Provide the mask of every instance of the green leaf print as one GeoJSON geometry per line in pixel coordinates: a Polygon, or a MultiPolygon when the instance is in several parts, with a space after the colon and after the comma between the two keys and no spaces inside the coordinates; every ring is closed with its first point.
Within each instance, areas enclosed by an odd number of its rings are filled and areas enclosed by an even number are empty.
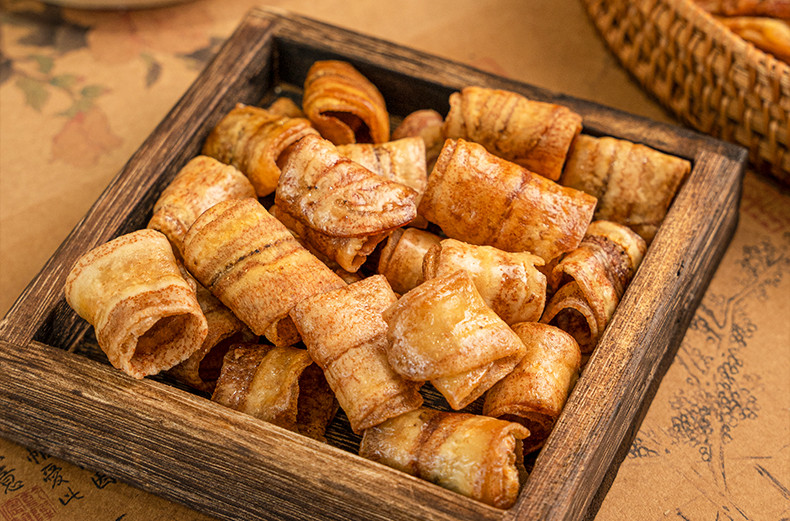
{"type": "Polygon", "coordinates": [[[44,82],[30,77],[20,77],[16,82],[16,86],[22,90],[25,96],[26,102],[30,106],[40,112],[45,104],[49,97],[49,93],[44,82]]]}

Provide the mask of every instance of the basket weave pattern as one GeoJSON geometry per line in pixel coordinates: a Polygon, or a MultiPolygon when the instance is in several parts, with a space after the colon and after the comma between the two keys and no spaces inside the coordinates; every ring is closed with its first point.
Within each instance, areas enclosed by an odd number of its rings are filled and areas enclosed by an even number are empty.
{"type": "Polygon", "coordinates": [[[761,51],[734,34],[689,0],[582,0],[590,16],[610,48],[640,83],[683,121],[700,131],[748,147],[753,168],[772,174],[785,183],[790,183],[790,66],[761,51]]]}

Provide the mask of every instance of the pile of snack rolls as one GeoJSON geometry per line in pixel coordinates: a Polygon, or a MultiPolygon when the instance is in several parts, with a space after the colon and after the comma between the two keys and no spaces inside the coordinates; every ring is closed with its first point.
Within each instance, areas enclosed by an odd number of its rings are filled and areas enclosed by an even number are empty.
{"type": "Polygon", "coordinates": [[[324,442],[327,427],[341,407],[354,433],[362,435],[358,454],[500,508],[513,506],[525,477],[523,455],[539,449],[549,435],[579,374],[583,356],[594,350],[690,167],[689,162],[628,141],[582,134],[582,117],[565,107],[531,100],[513,92],[472,86],[451,94],[446,116],[429,109],[407,114],[391,131],[391,118],[379,89],[346,61],[319,61],[310,67],[300,105],[283,96],[266,108],[239,104],[224,116],[206,139],[201,154],[188,162],[160,195],[147,228],[123,235],[86,253],[72,268],[64,288],[68,304],[95,328],[97,340],[112,365],[137,379],[165,371],[223,405],[324,442]],[[430,387],[447,401],[444,411],[425,407],[423,392],[430,387]],[[475,401],[482,415],[463,411],[475,401]]]}

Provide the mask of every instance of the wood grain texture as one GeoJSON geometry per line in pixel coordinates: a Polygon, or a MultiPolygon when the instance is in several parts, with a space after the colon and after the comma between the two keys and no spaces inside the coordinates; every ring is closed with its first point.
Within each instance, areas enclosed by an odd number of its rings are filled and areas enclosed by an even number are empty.
{"type": "Polygon", "coordinates": [[[472,68],[304,18],[257,9],[251,12],[184,96],[130,160],[0,323],[0,435],[109,475],[223,519],[528,519],[573,520],[594,515],[676,350],[735,227],[745,151],[701,135],[488,74],[472,68]],[[83,252],[120,234],[144,226],[161,189],[198,150],[210,129],[236,102],[254,103],[281,90],[295,94],[314,60],[333,58],[350,61],[380,88],[395,119],[421,107],[447,112],[449,93],[469,84],[508,89],[534,99],[565,104],[583,115],[585,132],[628,139],[692,160],[694,167],[577,385],[555,429],[541,453],[515,507],[503,512],[351,454],[358,437],[347,435],[347,423],[335,425],[337,446],[325,445],[248,417],[155,379],[135,381],[96,359],[67,352],[78,347],[89,327],[64,303],[62,285],[72,264],[83,252]]]}

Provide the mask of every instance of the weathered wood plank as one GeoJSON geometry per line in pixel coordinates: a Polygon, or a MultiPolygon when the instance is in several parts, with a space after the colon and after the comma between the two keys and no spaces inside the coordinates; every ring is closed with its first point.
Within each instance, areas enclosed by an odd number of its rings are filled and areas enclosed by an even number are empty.
{"type": "Polygon", "coordinates": [[[136,486],[224,519],[357,519],[384,520],[417,519],[457,520],[499,519],[501,511],[349,453],[290,432],[209,401],[149,380],[135,380],[109,367],[33,341],[25,348],[0,340],[0,365],[3,371],[3,384],[0,388],[0,435],[92,469],[101,470],[136,486]]]}

